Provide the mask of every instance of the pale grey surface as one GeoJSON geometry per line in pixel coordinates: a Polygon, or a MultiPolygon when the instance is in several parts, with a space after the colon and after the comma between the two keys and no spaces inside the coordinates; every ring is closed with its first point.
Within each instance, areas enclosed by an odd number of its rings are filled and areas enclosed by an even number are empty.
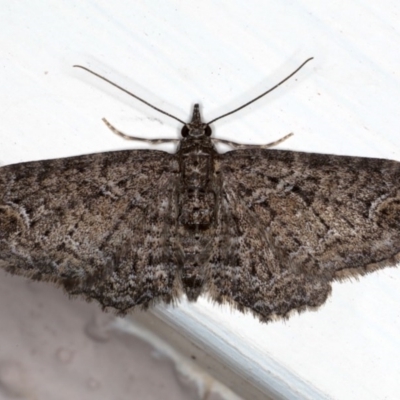
{"type": "MultiPolygon", "coordinates": [[[[55,400],[73,399],[86,400],[118,400],[139,399],[156,400],[160,399],[173,400],[199,399],[197,385],[191,379],[177,372],[172,361],[156,352],[152,346],[133,336],[120,333],[110,326],[114,318],[110,315],[101,312],[95,304],[86,304],[82,301],[70,301],[61,291],[47,285],[31,282],[23,278],[10,277],[0,270],[0,399],[55,400]]],[[[215,400],[223,398],[210,390],[215,400]]]]}

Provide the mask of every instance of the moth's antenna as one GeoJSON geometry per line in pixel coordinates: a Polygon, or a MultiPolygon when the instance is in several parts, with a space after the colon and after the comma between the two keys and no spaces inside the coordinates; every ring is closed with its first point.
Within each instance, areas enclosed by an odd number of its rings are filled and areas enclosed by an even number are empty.
{"type": "Polygon", "coordinates": [[[184,125],[186,124],[185,122],[174,116],[160,109],[141,98],[125,89],[113,82],[108,79],[89,69],[83,66],[78,65],[74,65],[73,67],[80,68],[96,76],[105,81],[124,92],[140,101],[148,106],[165,115],[178,121],[184,125]]]}
{"type": "Polygon", "coordinates": [[[313,59],[313,57],[311,57],[304,62],[294,71],[284,79],[270,89],[255,98],[241,106],[231,111],[216,118],[209,122],[207,123],[210,124],[216,121],[234,113],[244,108],[253,103],[267,94],[274,90],[289,79],[294,75],[307,63],[313,59]]]}

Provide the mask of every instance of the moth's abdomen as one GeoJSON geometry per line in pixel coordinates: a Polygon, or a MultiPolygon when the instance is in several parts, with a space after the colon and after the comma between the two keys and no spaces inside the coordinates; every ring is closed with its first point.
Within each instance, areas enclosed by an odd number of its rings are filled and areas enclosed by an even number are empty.
{"type": "Polygon", "coordinates": [[[216,196],[214,191],[201,188],[202,189],[190,189],[181,194],[181,210],[179,219],[179,223],[190,229],[206,229],[213,223],[214,217],[214,212],[216,204],[216,196]]]}

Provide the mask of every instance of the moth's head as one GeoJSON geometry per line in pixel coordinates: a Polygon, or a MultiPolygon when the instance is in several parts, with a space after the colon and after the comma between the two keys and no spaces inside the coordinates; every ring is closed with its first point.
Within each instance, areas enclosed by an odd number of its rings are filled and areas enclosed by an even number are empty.
{"type": "Polygon", "coordinates": [[[191,138],[198,139],[204,137],[210,137],[212,133],[211,129],[209,125],[201,121],[201,116],[199,106],[199,104],[195,104],[193,110],[193,114],[191,122],[185,124],[182,129],[181,132],[182,137],[187,138],[191,138]]]}

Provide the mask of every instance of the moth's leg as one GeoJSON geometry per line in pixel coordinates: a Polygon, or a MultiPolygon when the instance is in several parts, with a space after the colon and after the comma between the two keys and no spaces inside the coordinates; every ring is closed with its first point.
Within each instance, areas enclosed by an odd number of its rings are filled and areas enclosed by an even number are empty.
{"type": "Polygon", "coordinates": [[[293,133],[289,133],[289,134],[276,141],[267,144],[261,145],[242,144],[222,139],[214,138],[212,140],[213,143],[222,143],[236,149],[242,149],[255,148],[264,149],[276,146],[286,140],[292,136],[293,136],[293,133]]]}
{"type": "Polygon", "coordinates": [[[125,134],[117,129],[112,125],[104,118],[102,120],[112,132],[123,138],[127,140],[131,140],[142,141],[153,144],[168,143],[175,142],[179,142],[179,139],[148,139],[130,136],[125,134]]]}

